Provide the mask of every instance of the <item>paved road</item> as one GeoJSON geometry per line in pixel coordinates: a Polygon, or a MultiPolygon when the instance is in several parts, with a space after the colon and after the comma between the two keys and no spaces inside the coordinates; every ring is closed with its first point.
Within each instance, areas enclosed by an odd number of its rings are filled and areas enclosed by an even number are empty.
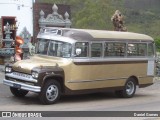
{"type": "MultiPolygon", "coordinates": [[[[57,103],[53,105],[42,105],[40,104],[38,99],[38,95],[34,93],[30,93],[24,98],[19,99],[13,96],[10,92],[9,87],[2,84],[0,84],[0,111],[16,111],[14,110],[23,111],[160,111],[160,81],[156,80],[155,84],[151,86],[146,88],[138,89],[134,97],[130,99],[117,98],[113,93],[101,93],[85,95],[67,96],[63,96],[58,103],[57,103]]],[[[3,73],[0,73],[0,83],[2,83],[1,79],[2,80],[4,76],[3,73]]],[[[142,118],[140,119],[151,120],[157,120],[157,117],[156,119],[146,118],[142,118]]],[[[63,118],[63,120],[65,120],[68,118],[63,118]]],[[[84,120],[88,120],[90,118],[88,118],[84,120]]],[[[132,118],[133,120],[137,118],[132,118]]],[[[93,120],[96,119],[95,117],[93,120]]]]}
{"type": "Polygon", "coordinates": [[[63,96],[57,104],[47,106],[41,105],[40,104],[38,98],[38,94],[34,93],[30,93],[24,98],[19,99],[19,98],[14,97],[10,92],[9,87],[2,84],[0,84],[0,110],[28,110],[26,111],[32,110],[57,111],[130,111],[134,110],[136,111],[138,110],[143,111],[147,110],[156,111],[160,111],[160,81],[158,81],[152,86],[147,88],[139,89],[137,91],[135,97],[134,97],[130,99],[117,98],[113,93],[101,93],[85,95],[67,96],[63,96]]]}
{"type": "Polygon", "coordinates": [[[0,83],[1,85],[3,78],[4,80],[4,72],[0,72],[0,83]]]}

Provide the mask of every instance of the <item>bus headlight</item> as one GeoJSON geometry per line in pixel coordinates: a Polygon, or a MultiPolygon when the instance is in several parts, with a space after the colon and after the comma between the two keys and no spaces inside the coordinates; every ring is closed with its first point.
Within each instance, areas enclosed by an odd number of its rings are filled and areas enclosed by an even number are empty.
{"type": "Polygon", "coordinates": [[[5,66],[5,72],[11,73],[12,72],[12,68],[7,66],[6,68],[5,66]]]}
{"type": "Polygon", "coordinates": [[[32,77],[34,78],[38,78],[38,74],[39,76],[38,72],[32,72],[32,77]]]}

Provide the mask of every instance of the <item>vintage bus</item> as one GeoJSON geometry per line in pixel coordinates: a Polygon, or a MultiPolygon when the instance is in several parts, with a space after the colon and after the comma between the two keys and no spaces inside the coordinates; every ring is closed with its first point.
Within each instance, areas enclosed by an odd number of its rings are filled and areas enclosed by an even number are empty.
{"type": "Polygon", "coordinates": [[[26,95],[29,91],[38,93],[40,101],[44,104],[52,104],[56,102],[60,97],[62,95],[80,94],[114,90],[119,97],[130,98],[134,96],[136,90],[136,86],[145,87],[153,84],[154,73],[155,67],[155,44],[153,39],[149,36],[141,34],[128,32],[119,32],[113,31],[78,29],[62,28],[46,27],[40,31],[37,37],[37,47],[36,54],[29,59],[16,62],[15,64],[6,66],[5,71],[5,78],[3,82],[6,85],[10,86],[10,89],[13,94],[18,97],[22,97],[26,95]]]}

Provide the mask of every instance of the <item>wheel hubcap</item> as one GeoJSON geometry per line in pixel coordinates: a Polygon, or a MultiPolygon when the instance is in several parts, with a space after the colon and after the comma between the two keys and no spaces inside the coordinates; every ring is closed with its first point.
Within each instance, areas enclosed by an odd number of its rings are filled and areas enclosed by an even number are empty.
{"type": "Polygon", "coordinates": [[[131,81],[129,81],[126,86],[126,92],[128,95],[132,95],[134,91],[135,87],[133,82],[131,81]]]}
{"type": "Polygon", "coordinates": [[[49,86],[46,92],[46,96],[49,101],[53,101],[57,98],[58,94],[58,90],[57,86],[53,85],[52,85],[50,86],[49,86]]]}

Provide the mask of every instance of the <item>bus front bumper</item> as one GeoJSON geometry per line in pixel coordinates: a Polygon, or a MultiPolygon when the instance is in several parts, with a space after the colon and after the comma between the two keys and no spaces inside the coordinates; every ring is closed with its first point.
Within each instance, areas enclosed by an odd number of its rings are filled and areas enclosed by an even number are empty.
{"type": "Polygon", "coordinates": [[[33,92],[41,92],[41,87],[40,86],[36,86],[30,85],[23,83],[11,81],[10,80],[4,79],[3,82],[3,84],[8,86],[16,88],[25,90],[33,92]]]}

